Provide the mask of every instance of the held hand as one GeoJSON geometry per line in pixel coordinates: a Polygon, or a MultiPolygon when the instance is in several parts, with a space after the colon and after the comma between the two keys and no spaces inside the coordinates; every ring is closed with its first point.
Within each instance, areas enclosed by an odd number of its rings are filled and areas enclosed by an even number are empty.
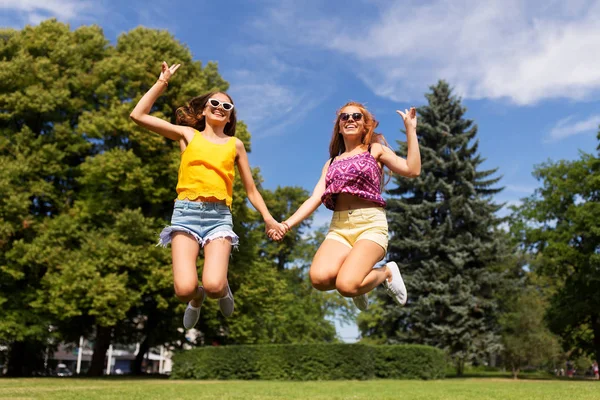
{"type": "Polygon", "coordinates": [[[270,231],[275,230],[276,230],[278,224],[276,220],[274,218],[270,217],[264,220],[265,224],[265,231],[268,235],[270,231]]]}
{"type": "Polygon", "coordinates": [[[280,238],[276,240],[278,241],[282,240],[289,230],[289,226],[285,223],[278,223],[278,232],[277,232],[280,238]]]}
{"type": "Polygon", "coordinates": [[[415,107],[411,107],[410,109],[403,112],[399,110],[396,111],[403,119],[405,126],[406,130],[412,129],[416,130],[417,124],[417,120],[416,111],[415,107]]]}
{"type": "Polygon", "coordinates": [[[163,61],[162,65],[161,66],[161,72],[159,78],[159,80],[164,80],[162,81],[168,82],[170,79],[175,73],[179,68],[181,64],[175,64],[169,67],[167,63],[163,61]]]}
{"type": "Polygon", "coordinates": [[[288,232],[289,228],[287,225],[288,224],[278,223],[274,221],[274,225],[268,226],[266,228],[268,237],[273,240],[278,241],[282,240],[286,233],[288,232]]]}
{"type": "Polygon", "coordinates": [[[284,234],[280,233],[277,229],[270,229],[268,233],[268,237],[272,240],[279,242],[280,241],[283,239],[284,234]]]}
{"type": "Polygon", "coordinates": [[[265,219],[265,231],[270,238],[274,240],[281,240],[286,231],[282,231],[281,226],[275,219],[271,217],[272,218],[265,219]]]}

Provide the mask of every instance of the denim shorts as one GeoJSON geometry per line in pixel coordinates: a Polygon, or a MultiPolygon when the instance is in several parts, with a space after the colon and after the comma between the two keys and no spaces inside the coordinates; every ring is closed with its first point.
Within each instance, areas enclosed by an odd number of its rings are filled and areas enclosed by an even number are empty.
{"type": "Polygon", "coordinates": [[[231,212],[228,206],[224,204],[216,202],[203,202],[184,200],[176,200],[171,221],[171,225],[164,228],[160,234],[158,245],[165,247],[171,242],[173,232],[183,232],[193,237],[202,247],[212,240],[219,239],[229,239],[235,248],[239,242],[239,238],[234,232],[231,212]]]}

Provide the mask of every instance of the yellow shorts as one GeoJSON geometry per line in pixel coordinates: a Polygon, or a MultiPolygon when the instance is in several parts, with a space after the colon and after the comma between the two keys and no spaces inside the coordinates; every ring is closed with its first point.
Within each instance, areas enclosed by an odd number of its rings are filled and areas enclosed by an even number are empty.
{"type": "Polygon", "coordinates": [[[334,212],[326,238],[338,241],[352,248],[358,240],[367,239],[379,244],[387,253],[388,241],[388,225],[385,210],[380,207],[374,207],[343,211],[336,211],[334,212]]]}

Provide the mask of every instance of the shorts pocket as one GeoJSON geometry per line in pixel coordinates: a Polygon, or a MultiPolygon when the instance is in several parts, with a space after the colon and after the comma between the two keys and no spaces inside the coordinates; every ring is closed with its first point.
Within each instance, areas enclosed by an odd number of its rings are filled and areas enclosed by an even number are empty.
{"type": "Polygon", "coordinates": [[[171,224],[181,220],[184,216],[184,210],[182,209],[174,209],[173,212],[171,220],[171,224]]]}
{"type": "Polygon", "coordinates": [[[370,213],[364,217],[369,222],[384,223],[387,225],[387,221],[386,214],[384,213],[380,213],[376,212],[378,213],[370,213]]]}

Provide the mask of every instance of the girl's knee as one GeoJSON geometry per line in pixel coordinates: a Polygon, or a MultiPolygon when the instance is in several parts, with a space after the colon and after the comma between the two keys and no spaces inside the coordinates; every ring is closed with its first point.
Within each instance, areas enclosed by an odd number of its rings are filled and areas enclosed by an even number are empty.
{"type": "Polygon", "coordinates": [[[343,280],[338,279],[336,282],[336,289],[342,296],[347,297],[354,297],[360,294],[358,292],[359,288],[359,283],[349,280],[343,280]]]}
{"type": "Polygon", "coordinates": [[[315,289],[323,291],[327,290],[331,290],[335,288],[335,278],[325,274],[310,271],[309,275],[312,285],[315,289]]]}
{"type": "Polygon", "coordinates": [[[176,284],[174,285],[175,289],[175,293],[178,298],[183,302],[187,302],[191,300],[195,297],[197,289],[197,283],[193,284],[186,283],[188,284],[176,284]]]}
{"type": "Polygon", "coordinates": [[[326,291],[331,290],[335,288],[335,283],[327,282],[328,281],[322,282],[317,282],[311,281],[313,288],[314,288],[321,291],[326,291]]]}
{"type": "Polygon", "coordinates": [[[208,279],[203,281],[203,286],[207,296],[214,299],[219,298],[224,297],[227,284],[227,280],[222,280],[208,279]]]}

